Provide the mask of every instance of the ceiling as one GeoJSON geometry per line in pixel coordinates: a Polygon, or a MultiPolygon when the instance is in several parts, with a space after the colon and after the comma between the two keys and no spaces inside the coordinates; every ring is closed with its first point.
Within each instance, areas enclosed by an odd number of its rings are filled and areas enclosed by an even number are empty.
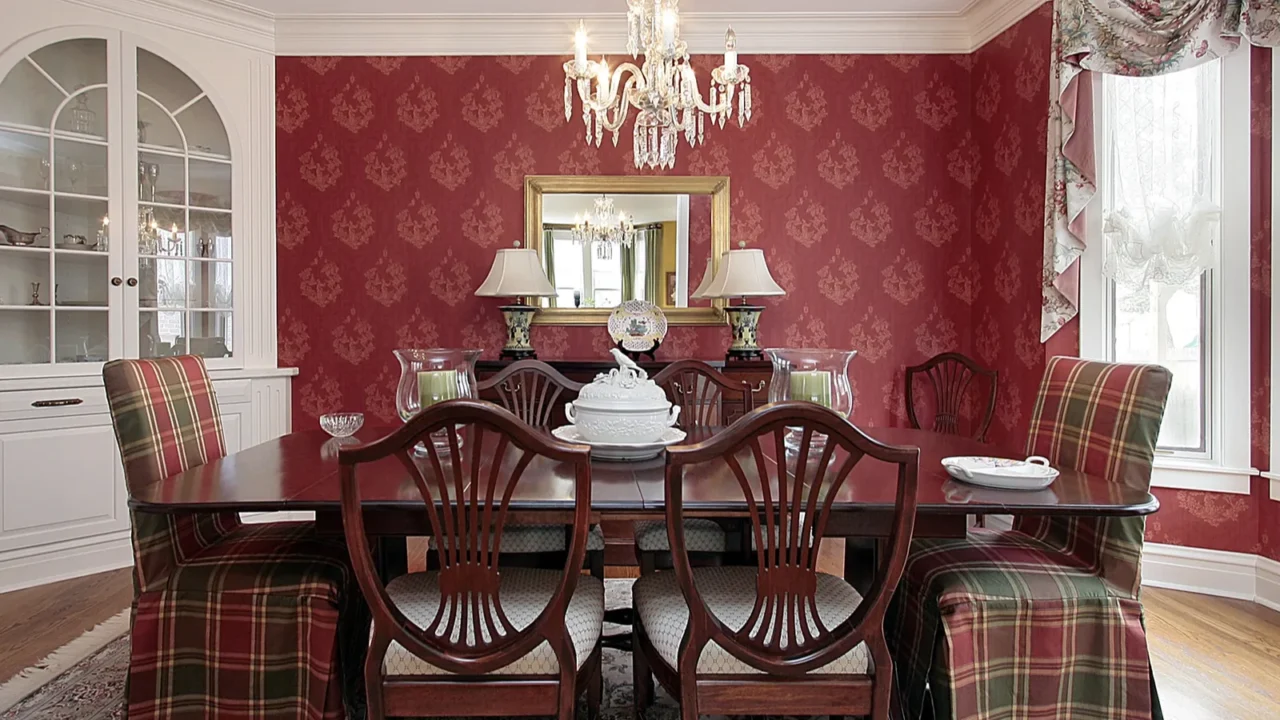
{"type": "MultiPolygon", "coordinates": [[[[239,0],[240,4],[276,15],[381,14],[528,14],[532,0],[362,0],[239,0]]],[[[680,5],[681,12],[694,13],[752,14],[757,13],[914,13],[960,13],[975,4],[974,0],[684,0],[680,5]]],[[[616,12],[623,18],[626,6],[625,0],[538,0],[536,12],[540,14],[592,14],[616,12]]]]}
{"type": "MultiPolygon", "coordinates": [[[[635,224],[675,221],[677,217],[677,195],[611,194],[616,211],[627,213],[635,224]]],[[[543,194],[543,223],[570,224],[576,222],[579,216],[593,210],[597,194],[543,194]]]]}

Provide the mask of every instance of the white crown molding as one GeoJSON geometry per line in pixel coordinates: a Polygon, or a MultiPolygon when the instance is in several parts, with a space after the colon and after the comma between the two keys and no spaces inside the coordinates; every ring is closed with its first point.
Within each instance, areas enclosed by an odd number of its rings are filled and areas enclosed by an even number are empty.
{"type": "MultiPolygon", "coordinates": [[[[559,14],[537,13],[469,14],[416,13],[412,14],[274,14],[231,0],[65,0],[70,3],[278,55],[569,55],[572,32],[579,19],[585,20],[591,33],[591,52],[619,56],[625,49],[625,13],[559,14]]],[[[732,26],[738,35],[745,59],[757,54],[925,54],[973,52],[1048,0],[974,0],[957,12],[858,12],[682,13],[682,33],[694,53],[721,53],[725,29],[732,26]]]]}
{"type": "Polygon", "coordinates": [[[965,13],[970,32],[970,51],[975,51],[1051,0],[977,0],[965,13]]]}
{"type": "Polygon", "coordinates": [[[274,53],[276,37],[275,19],[272,14],[229,0],[65,0],[70,3],[88,8],[159,25],[195,35],[230,43],[253,50],[274,53]]]}
{"type": "MultiPolygon", "coordinates": [[[[276,53],[285,55],[568,55],[571,51],[572,32],[581,18],[589,29],[591,54],[619,55],[626,49],[624,12],[587,15],[544,14],[362,15],[282,15],[276,17],[276,53]]],[[[804,54],[843,53],[963,53],[971,51],[971,33],[963,15],[955,13],[682,13],[680,31],[694,53],[722,53],[726,28],[733,26],[746,59],[751,54],[789,53],[804,54]]]]}

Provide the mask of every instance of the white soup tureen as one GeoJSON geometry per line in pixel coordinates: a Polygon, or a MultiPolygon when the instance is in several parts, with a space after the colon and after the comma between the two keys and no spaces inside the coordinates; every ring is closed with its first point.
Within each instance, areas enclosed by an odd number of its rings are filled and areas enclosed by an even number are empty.
{"type": "Polygon", "coordinates": [[[612,349],[612,353],[620,367],[598,375],[594,381],[582,388],[576,400],[566,404],[565,413],[569,422],[575,426],[584,440],[596,443],[655,443],[661,440],[666,429],[675,426],[681,407],[672,405],[661,388],[656,385],[638,365],[618,349],[612,349]]]}

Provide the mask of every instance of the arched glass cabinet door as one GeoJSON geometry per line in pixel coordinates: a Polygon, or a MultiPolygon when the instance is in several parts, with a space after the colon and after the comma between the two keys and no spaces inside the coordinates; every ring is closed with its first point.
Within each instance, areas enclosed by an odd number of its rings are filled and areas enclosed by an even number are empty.
{"type": "Polygon", "coordinates": [[[115,170],[110,167],[110,125],[109,42],[103,38],[74,38],[48,44],[19,59],[0,82],[0,365],[103,362],[112,354],[109,280],[109,197],[115,170]]]}
{"type": "Polygon", "coordinates": [[[228,358],[234,354],[234,291],[232,225],[232,157],[226,128],[209,97],[189,76],[158,55],[139,47],[136,52],[137,164],[137,248],[138,356],[155,357],[191,353],[211,358],[228,358]]]}

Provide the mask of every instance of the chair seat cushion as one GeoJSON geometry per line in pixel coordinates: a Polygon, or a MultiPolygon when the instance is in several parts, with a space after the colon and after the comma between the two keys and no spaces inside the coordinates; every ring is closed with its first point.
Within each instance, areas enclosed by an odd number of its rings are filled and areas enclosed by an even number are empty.
{"type": "MultiPolygon", "coordinates": [[[[503,532],[502,547],[502,554],[520,554],[562,552],[567,552],[566,527],[559,525],[507,525],[503,532]]],[[[587,543],[587,551],[603,551],[605,547],[604,536],[599,526],[593,526],[588,534],[587,543]]],[[[429,539],[429,549],[437,548],[435,537],[429,539]]]]}
{"type": "Polygon", "coordinates": [[[1086,567],[1076,558],[1055,549],[1021,532],[974,529],[964,539],[916,540],[912,544],[904,579],[914,586],[932,588],[938,599],[938,606],[943,609],[964,603],[997,600],[1071,600],[1116,597],[1122,595],[1098,575],[1097,570],[1086,567]]]}
{"type": "MultiPolygon", "coordinates": [[[[674,572],[663,571],[641,576],[633,586],[633,605],[648,638],[663,660],[674,669],[677,665],[679,648],[689,620],[689,611],[674,572]]],[[[709,567],[693,569],[694,582],[711,612],[729,629],[740,630],[749,619],[756,599],[756,567],[709,567]]],[[[858,592],[841,578],[819,572],[816,595],[817,614],[827,628],[833,628],[853,614],[862,600],[858,592]]],[[[714,642],[709,642],[702,652],[697,671],[703,674],[727,674],[760,673],[760,671],[742,662],[714,642]]],[[[837,660],[813,671],[818,674],[863,674],[868,671],[870,655],[865,643],[861,643],[837,660]]]]}
{"type": "MultiPolygon", "coordinates": [[[[715,521],[708,519],[686,519],[684,523],[686,549],[690,552],[723,553],[727,551],[727,542],[725,530],[715,521]]],[[[636,547],[642,552],[670,552],[667,524],[663,521],[643,521],[635,523],[635,535],[636,547]]]]}
{"type": "Polygon", "coordinates": [[[166,589],[174,592],[273,594],[324,598],[338,604],[341,592],[349,582],[348,554],[341,537],[319,537],[310,522],[275,522],[242,525],[178,566],[169,578],[166,589]]]}
{"type": "MultiPolygon", "coordinates": [[[[562,571],[519,568],[502,569],[499,596],[502,610],[517,629],[524,629],[534,622],[553,596],[562,578],[562,571]]],[[[596,647],[601,636],[604,613],[604,593],[602,580],[583,574],[578,579],[566,612],[565,622],[574,646],[577,665],[580,669],[596,647]]],[[[438,572],[422,572],[402,576],[391,581],[386,588],[388,596],[407,618],[421,627],[429,625],[435,617],[441,602],[438,572]]],[[[518,660],[488,674],[497,675],[556,675],[559,671],[559,663],[550,645],[544,641],[518,660]]],[[[389,646],[383,665],[383,672],[389,676],[439,675],[448,673],[413,654],[394,640],[389,646]]]]}

